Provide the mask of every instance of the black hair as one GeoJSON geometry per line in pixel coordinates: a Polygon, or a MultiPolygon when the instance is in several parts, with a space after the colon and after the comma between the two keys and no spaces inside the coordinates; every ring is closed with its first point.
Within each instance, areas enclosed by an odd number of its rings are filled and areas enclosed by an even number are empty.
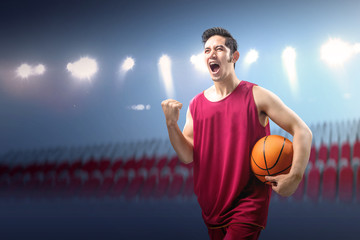
{"type": "MultiPolygon", "coordinates": [[[[235,51],[236,53],[237,49],[237,42],[227,30],[223,28],[219,27],[214,27],[204,31],[202,35],[202,41],[205,46],[206,41],[213,36],[218,35],[223,37],[226,39],[225,42],[225,46],[229,48],[230,50],[230,56],[232,56],[235,51]]],[[[235,62],[234,64],[234,69],[235,67],[235,62]]]]}

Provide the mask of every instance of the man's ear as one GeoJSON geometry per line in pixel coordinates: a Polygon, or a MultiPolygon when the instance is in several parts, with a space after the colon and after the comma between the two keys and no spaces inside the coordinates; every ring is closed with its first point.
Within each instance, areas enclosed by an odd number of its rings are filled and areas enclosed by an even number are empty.
{"type": "Polygon", "coordinates": [[[237,51],[236,50],[233,54],[232,58],[232,62],[235,63],[237,62],[240,56],[240,53],[237,51]]]}

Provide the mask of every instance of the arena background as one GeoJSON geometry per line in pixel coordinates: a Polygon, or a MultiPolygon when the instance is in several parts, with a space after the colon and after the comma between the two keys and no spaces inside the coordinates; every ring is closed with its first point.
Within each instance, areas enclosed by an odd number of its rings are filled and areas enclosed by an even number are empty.
{"type": "MultiPolygon", "coordinates": [[[[184,126],[186,108],[193,97],[213,83],[201,64],[202,43],[201,34],[207,28],[218,26],[228,29],[238,41],[240,57],[235,69],[239,78],[255,83],[274,92],[310,126],[314,135],[312,159],[299,192],[288,200],[273,195],[267,226],[260,239],[359,239],[360,189],[359,170],[360,150],[359,66],[360,62],[359,1],[354,1],[189,1],[23,1],[19,0],[0,3],[0,203],[0,237],[4,239],[207,239],[207,234],[196,199],[187,186],[191,186],[191,167],[171,161],[176,158],[167,139],[167,133],[160,102],[167,98],[175,98],[185,105],[180,115],[179,126],[184,126]],[[120,192],[97,195],[109,175],[114,183],[124,179],[124,187],[120,192]],[[163,180],[175,184],[176,174],[184,181],[176,193],[160,184],[163,180]],[[144,197],[145,181],[156,175],[156,189],[144,197]],[[97,164],[109,161],[105,168],[83,168],[91,160],[97,164]],[[131,161],[153,163],[150,168],[125,165],[131,161]],[[115,169],[114,164],[119,158],[122,164],[115,169]],[[164,165],[159,169],[161,159],[165,157],[164,165]],[[136,185],[137,176],[144,181],[136,185]],[[86,184],[94,179],[95,185],[86,184]]],[[[272,133],[290,137],[271,122],[272,133]]]]}

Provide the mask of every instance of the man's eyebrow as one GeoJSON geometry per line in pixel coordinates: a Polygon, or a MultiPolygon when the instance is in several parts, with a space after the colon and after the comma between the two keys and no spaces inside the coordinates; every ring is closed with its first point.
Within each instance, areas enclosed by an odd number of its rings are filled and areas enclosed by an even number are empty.
{"type": "MultiPolygon", "coordinates": [[[[217,45],[216,44],[215,48],[220,47],[225,47],[225,45],[221,44],[217,45]]],[[[205,49],[210,49],[212,47],[205,47],[205,49]]]]}

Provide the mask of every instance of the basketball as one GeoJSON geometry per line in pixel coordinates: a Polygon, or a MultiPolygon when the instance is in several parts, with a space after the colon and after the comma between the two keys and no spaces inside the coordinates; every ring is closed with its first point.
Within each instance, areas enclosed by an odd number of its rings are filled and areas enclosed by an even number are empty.
{"type": "Polygon", "coordinates": [[[253,172],[258,179],[263,182],[271,185],[271,183],[266,180],[264,176],[275,176],[281,174],[286,174],[290,171],[292,163],[293,153],[293,149],[292,142],[286,138],[282,136],[276,135],[269,135],[258,140],[254,146],[251,153],[251,167],[253,172]]]}

